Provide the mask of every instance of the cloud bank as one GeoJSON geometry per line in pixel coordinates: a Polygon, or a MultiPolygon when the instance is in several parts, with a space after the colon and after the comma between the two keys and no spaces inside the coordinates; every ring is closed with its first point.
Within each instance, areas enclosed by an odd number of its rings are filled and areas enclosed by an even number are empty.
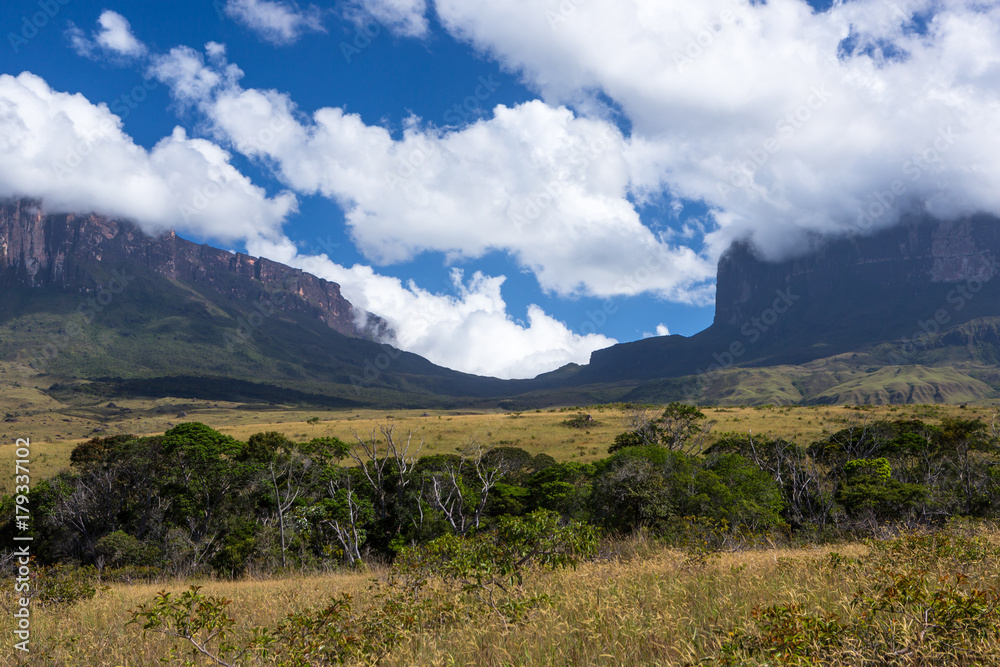
{"type": "Polygon", "coordinates": [[[1000,160],[1000,7],[996,2],[911,0],[907,1],[859,0],[835,4],[828,12],[817,12],[800,0],[769,0],[766,4],[721,0],[686,2],[595,0],[539,3],[532,0],[476,3],[436,0],[436,12],[447,29],[518,73],[552,105],[567,104],[599,115],[611,112],[607,100],[631,123],[633,143],[646,146],[635,162],[634,182],[677,198],[706,202],[718,227],[707,239],[715,257],[735,238],[751,236],[768,256],[777,257],[803,248],[817,235],[861,233],[896,223],[900,211],[910,207],[948,218],[980,209],[1000,214],[1000,160]]]}
{"type": "MultiPolygon", "coordinates": [[[[324,195],[343,207],[353,240],[369,260],[383,264],[409,261],[424,251],[441,252],[453,258],[477,258],[496,250],[508,252],[524,269],[533,273],[543,289],[562,295],[610,296],[654,292],[678,301],[704,303],[709,297],[706,288],[715,268],[690,248],[669,244],[644,225],[631,198],[636,194],[631,172],[649,147],[628,141],[614,124],[598,119],[581,118],[566,108],[533,101],[510,108],[498,104],[491,118],[457,129],[438,129],[411,117],[401,139],[393,139],[389,132],[337,107],[321,108],[306,117],[287,95],[273,90],[242,89],[235,66],[185,47],[156,58],[152,73],[169,86],[182,104],[198,106],[211,121],[218,136],[241,153],[271,165],[278,179],[298,193],[324,195]],[[656,270],[641,285],[627,279],[636,265],[655,264],[656,270]]],[[[485,79],[480,85],[484,96],[495,83],[485,79]]]]}
{"type": "Polygon", "coordinates": [[[41,78],[29,73],[0,76],[0,196],[27,196],[45,199],[48,210],[74,212],[91,211],[138,220],[151,233],[169,229],[209,236],[227,242],[259,237],[276,238],[286,217],[297,209],[296,197],[288,191],[272,197],[232,166],[229,153],[208,140],[190,137],[180,126],[149,150],[135,144],[122,129],[122,120],[103,104],[94,105],[81,95],[55,91],[41,78]]]}

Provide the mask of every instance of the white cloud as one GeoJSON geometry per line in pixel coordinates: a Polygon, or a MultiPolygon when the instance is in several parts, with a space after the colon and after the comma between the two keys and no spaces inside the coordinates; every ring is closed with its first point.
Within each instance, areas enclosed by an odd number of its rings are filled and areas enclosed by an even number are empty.
{"type": "Polygon", "coordinates": [[[667,326],[661,323],[657,325],[656,330],[656,336],[667,336],[671,334],[667,326]]]}
{"type": "Polygon", "coordinates": [[[372,18],[398,35],[408,37],[421,37],[427,35],[429,27],[427,17],[427,0],[355,0],[353,7],[348,13],[354,15],[355,20],[359,23],[372,18]]]}
{"type": "Polygon", "coordinates": [[[392,344],[444,366],[472,373],[504,378],[526,378],[555,369],[572,362],[586,364],[592,351],[616,344],[616,340],[595,333],[577,335],[536,305],[528,306],[526,323],[515,321],[507,311],[501,292],[504,276],[490,277],[477,272],[468,281],[458,269],[452,271],[453,294],[435,294],[420,288],[411,282],[405,285],[398,279],[377,274],[371,267],[358,265],[348,268],[332,262],[325,256],[300,256],[289,241],[278,243],[258,241],[247,247],[250,251],[305,270],[339,284],[344,295],[354,304],[387,320],[397,334],[392,344]]]}
{"type": "MultiPolygon", "coordinates": [[[[528,308],[526,324],[513,320],[500,293],[504,278],[475,274],[469,281],[455,273],[455,294],[435,294],[376,273],[367,266],[342,267],[323,257],[298,256],[292,243],[281,234],[281,223],[296,207],[296,198],[287,192],[270,198],[230,164],[228,153],[209,140],[189,137],[181,127],[146,151],[121,130],[121,120],[104,105],[94,105],[81,95],[53,91],[44,80],[28,72],[18,76],[0,75],[0,196],[42,198],[48,211],[90,212],[133,219],[151,234],[171,229],[230,242],[244,242],[250,252],[294,265],[341,284],[344,295],[357,306],[383,316],[397,333],[392,343],[454,369],[502,377],[528,377],[572,362],[587,363],[591,352],[617,342],[600,334],[578,335],[534,305],[528,308]]],[[[204,81],[183,67],[175,70],[186,81],[204,81]]]]}
{"type": "Polygon", "coordinates": [[[212,94],[213,90],[223,85],[231,86],[244,75],[236,66],[224,64],[225,46],[210,41],[205,47],[211,61],[219,65],[215,68],[206,66],[205,58],[197,51],[187,46],[175,47],[167,54],[153,56],[148,75],[168,84],[174,97],[185,107],[196,104],[212,94]]]}
{"type": "MultiPolygon", "coordinates": [[[[367,258],[379,263],[405,262],[424,251],[441,252],[455,258],[478,258],[494,250],[506,251],[536,276],[543,289],[564,295],[582,294],[604,296],[653,292],[675,300],[702,303],[709,300],[714,267],[691,249],[665,243],[643,224],[629,196],[635,193],[632,175],[635,152],[646,148],[625,139],[615,126],[603,120],[580,118],[567,109],[535,101],[512,107],[496,106],[493,117],[456,130],[440,130],[410,119],[401,139],[395,141],[385,128],[366,125],[360,117],[336,108],[323,108],[305,118],[286,95],[273,91],[243,90],[226,74],[233,66],[217,61],[199,72],[200,55],[176,48],[153,71],[185,101],[201,96],[200,105],[220,134],[244,154],[270,162],[286,185],[301,193],[318,193],[337,201],[344,210],[353,239],[367,258]]],[[[497,82],[486,82],[476,91],[486,97],[497,82]]]]}
{"type": "Polygon", "coordinates": [[[326,32],[322,19],[322,11],[313,4],[302,10],[296,3],[283,0],[227,0],[224,10],[225,14],[258,34],[262,39],[278,45],[294,44],[304,32],[326,32]]]}
{"type": "Polygon", "coordinates": [[[911,207],[946,216],[978,210],[1000,213],[1000,160],[1000,6],[997,2],[912,0],[901,4],[870,0],[836,3],[828,12],[816,13],[802,0],[671,2],[656,0],[592,0],[573,2],[435,0],[436,12],[445,27],[522,75],[551,104],[568,104],[594,115],[608,112],[603,100],[610,99],[631,124],[631,174],[635,188],[708,203],[719,229],[708,235],[714,257],[735,237],[751,236],[773,257],[805,246],[811,236],[863,232],[894,224],[901,209],[911,207]],[[886,212],[878,211],[883,192],[895,200],[886,212]]]}
{"type": "Polygon", "coordinates": [[[81,29],[71,23],[67,31],[67,35],[73,48],[79,55],[91,58],[95,58],[101,55],[108,55],[127,58],[136,58],[146,55],[148,48],[133,35],[129,22],[122,15],[110,10],[104,10],[97,21],[101,29],[88,38],[81,29]]]}
{"type": "Polygon", "coordinates": [[[154,233],[171,228],[227,241],[258,237],[276,238],[285,217],[296,209],[296,198],[288,192],[271,197],[231,166],[228,153],[207,140],[188,137],[180,127],[149,150],[136,145],[122,130],[122,121],[103,104],[94,105],[81,95],[53,91],[42,78],[27,72],[18,76],[0,75],[0,196],[26,196],[44,199],[50,211],[90,212],[132,218],[154,233]]]}

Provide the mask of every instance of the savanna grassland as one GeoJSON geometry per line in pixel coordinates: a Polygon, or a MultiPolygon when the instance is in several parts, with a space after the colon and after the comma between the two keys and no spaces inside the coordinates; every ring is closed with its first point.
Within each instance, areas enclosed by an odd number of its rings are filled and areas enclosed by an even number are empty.
{"type": "MultiPolygon", "coordinates": [[[[13,471],[14,439],[29,437],[39,549],[47,563],[34,562],[30,653],[13,651],[13,615],[0,616],[4,660],[25,665],[390,665],[999,664],[1000,631],[1000,441],[993,405],[959,405],[677,408],[600,405],[524,410],[337,410],[168,399],[73,405],[56,402],[35,386],[11,383],[0,408],[17,415],[0,424],[0,465],[13,471]],[[363,457],[378,442],[383,459],[363,457]],[[121,480],[141,480],[119,495],[121,480]]],[[[19,605],[12,584],[1,589],[0,606],[12,611],[19,605]]],[[[15,505],[8,495],[2,509],[9,524],[15,505]]]]}
{"type": "MultiPolygon", "coordinates": [[[[53,399],[36,386],[4,381],[1,376],[0,412],[13,415],[0,423],[0,467],[13,461],[15,439],[29,437],[33,445],[32,471],[36,478],[46,478],[67,467],[72,449],[92,437],[120,434],[147,435],[161,433],[180,423],[198,421],[241,440],[257,432],[276,431],[295,441],[330,436],[349,442],[369,434],[376,426],[392,423],[398,436],[411,436],[411,453],[419,448],[420,455],[451,453],[473,442],[486,446],[516,446],[533,454],[546,453],[558,461],[575,460],[587,462],[604,457],[615,436],[628,428],[630,412],[619,405],[548,408],[515,412],[496,410],[357,410],[310,408],[183,399],[127,399],[93,405],[68,405],[53,399]],[[590,414],[594,422],[582,428],[568,428],[562,424],[580,413],[590,414]]],[[[714,434],[752,432],[808,444],[858,419],[920,419],[933,424],[945,417],[991,420],[994,408],[989,404],[939,405],[703,407],[714,434]]],[[[0,475],[0,494],[10,492],[10,481],[0,475]]]]}
{"type": "MultiPolygon", "coordinates": [[[[915,535],[867,544],[858,542],[800,548],[776,547],[717,553],[668,548],[642,535],[605,543],[596,557],[562,570],[531,569],[512,594],[524,598],[545,596],[517,620],[504,619],[470,597],[446,588],[440,592],[452,605],[445,619],[416,611],[417,619],[384,646],[359,655],[344,647],[342,659],[347,664],[422,665],[497,665],[892,664],[1000,665],[996,652],[1000,531],[965,527],[945,533],[915,535]],[[926,616],[928,610],[941,610],[944,624],[926,616]]],[[[218,664],[202,655],[193,655],[189,642],[154,632],[144,633],[129,613],[164,590],[180,595],[187,582],[103,586],[92,599],[35,611],[31,654],[8,664],[42,665],[149,666],[159,664],[218,664]]],[[[388,574],[384,566],[360,570],[262,580],[202,581],[201,595],[230,599],[225,612],[234,620],[229,638],[239,643],[253,626],[274,626],[291,612],[321,608],[330,600],[350,593],[359,612],[379,605],[373,598],[372,583],[388,574]]],[[[340,661],[275,663],[246,656],[229,664],[333,664],[340,661]]],[[[203,644],[218,656],[218,638],[203,644]]]]}

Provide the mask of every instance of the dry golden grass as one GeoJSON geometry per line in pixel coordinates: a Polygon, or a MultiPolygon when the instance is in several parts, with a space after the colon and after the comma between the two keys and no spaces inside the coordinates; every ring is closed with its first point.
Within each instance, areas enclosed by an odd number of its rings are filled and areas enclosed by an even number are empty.
{"type": "MultiPolygon", "coordinates": [[[[779,549],[728,554],[703,562],[691,561],[683,552],[661,549],[638,538],[640,544],[624,543],[626,553],[637,549],[647,555],[582,564],[575,570],[534,573],[529,579],[529,593],[549,595],[551,601],[533,612],[527,621],[510,627],[487,614],[474,617],[473,622],[409,636],[385,661],[385,665],[622,665],[682,664],[717,652],[723,631],[746,624],[753,606],[793,601],[825,609],[841,609],[850,597],[851,589],[842,579],[809,564],[832,549],[779,549]]],[[[127,624],[130,609],[151,600],[159,590],[183,591],[185,582],[150,585],[116,585],[66,609],[39,609],[33,616],[32,654],[21,665],[89,665],[113,667],[155,665],[177,642],[127,624]]],[[[203,582],[203,593],[231,598],[230,612],[241,630],[256,625],[274,625],[290,612],[319,607],[344,591],[356,597],[359,608],[365,603],[371,578],[378,573],[334,573],[328,576],[229,582],[203,582]]],[[[836,549],[847,556],[863,551],[857,544],[836,549]]],[[[0,624],[0,633],[10,637],[8,616],[0,624]]]]}
{"type": "MultiPolygon", "coordinates": [[[[824,609],[845,606],[852,591],[842,582],[807,565],[831,549],[777,549],[724,555],[707,563],[691,562],[684,553],[666,549],[649,558],[583,564],[575,570],[541,575],[531,586],[532,592],[550,595],[553,603],[538,610],[526,624],[507,629],[500,623],[471,623],[442,633],[413,636],[386,661],[387,665],[608,665],[682,665],[716,653],[726,630],[747,624],[753,606],[794,601],[824,609]]],[[[851,545],[838,551],[852,555],[862,552],[860,545],[851,545]]]]}
{"type": "MultiPolygon", "coordinates": [[[[602,406],[575,408],[552,408],[514,413],[495,411],[393,410],[326,410],[272,406],[257,410],[238,409],[238,404],[168,399],[116,401],[116,406],[133,411],[122,415],[106,407],[78,408],[58,404],[17,416],[17,422],[0,422],[0,469],[13,467],[15,438],[28,437],[32,443],[32,477],[36,482],[67,468],[72,448],[93,436],[120,433],[153,436],[183,421],[199,421],[242,440],[260,431],[278,431],[297,442],[328,435],[353,443],[355,431],[364,438],[379,424],[393,423],[397,439],[412,433],[411,453],[420,445],[420,455],[452,453],[473,441],[485,446],[517,446],[533,454],[545,453],[560,461],[573,460],[588,462],[604,457],[615,436],[626,429],[625,414],[619,409],[602,406]],[[568,428],[560,423],[579,413],[591,414],[596,423],[585,429],[568,428]]],[[[980,418],[988,422],[993,416],[993,406],[881,406],[859,409],[842,406],[812,406],[703,408],[715,434],[752,431],[807,444],[841,428],[852,420],[914,418],[937,424],[942,417],[980,418]]],[[[12,477],[0,475],[0,494],[11,492],[12,477]]],[[[37,389],[21,387],[28,394],[45,397],[37,389]]],[[[19,395],[5,403],[11,406],[24,396],[19,395]]]]}
{"type": "MultiPolygon", "coordinates": [[[[140,626],[128,624],[131,610],[152,600],[159,591],[184,592],[191,582],[176,581],[158,584],[116,584],[99,591],[93,599],[77,603],[67,608],[33,608],[31,652],[15,664],[118,667],[162,664],[159,659],[166,655],[172,646],[188,650],[184,643],[153,633],[144,635],[140,626]]],[[[220,581],[198,581],[204,594],[231,599],[229,609],[241,631],[253,626],[274,626],[293,611],[320,607],[332,597],[345,593],[364,597],[373,574],[344,572],[329,575],[267,580],[220,581]]],[[[12,638],[9,615],[5,613],[0,632],[12,638]]]]}
{"type": "MultiPolygon", "coordinates": [[[[750,612],[756,607],[797,604],[810,613],[835,613],[845,618],[851,615],[851,600],[864,575],[828,566],[831,551],[846,557],[861,556],[867,549],[858,542],[824,547],[753,550],[699,558],[678,550],[665,549],[640,536],[613,544],[602,560],[583,563],[573,570],[531,572],[527,578],[527,594],[546,594],[550,600],[534,610],[524,622],[508,625],[487,611],[474,612],[465,623],[411,632],[380,665],[674,665],[695,664],[717,654],[731,631],[755,631],[750,612]]],[[[128,625],[129,610],[152,599],[158,590],[183,591],[185,582],[154,585],[113,586],[91,599],[64,609],[40,609],[33,615],[33,653],[19,664],[32,665],[139,667],[157,664],[178,643],[128,625]]],[[[370,581],[379,571],[336,573],[325,576],[229,582],[203,582],[203,593],[231,599],[230,611],[241,631],[253,625],[274,625],[290,612],[319,608],[332,597],[346,592],[355,597],[355,609],[362,609],[371,600],[370,581]]],[[[990,558],[969,572],[982,587],[1000,583],[1000,563],[990,558]]],[[[0,622],[0,634],[10,637],[8,614],[0,622]]],[[[1000,542],[1000,532],[989,533],[994,546],[1000,542]]]]}

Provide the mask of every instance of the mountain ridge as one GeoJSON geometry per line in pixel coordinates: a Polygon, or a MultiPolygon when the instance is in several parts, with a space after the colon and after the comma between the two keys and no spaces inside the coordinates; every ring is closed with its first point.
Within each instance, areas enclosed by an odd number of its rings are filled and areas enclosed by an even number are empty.
{"type": "MultiPolygon", "coordinates": [[[[231,252],[186,240],[170,231],[155,237],[147,235],[135,223],[93,214],[46,214],[40,201],[34,200],[7,200],[0,202],[0,286],[63,287],[76,286],[94,277],[86,265],[86,257],[111,264],[139,263],[170,279],[209,286],[221,293],[248,301],[267,302],[267,307],[304,312],[343,335],[377,340],[389,333],[388,324],[370,313],[359,313],[341,293],[339,285],[266,258],[231,252]],[[279,301],[268,296],[277,292],[288,297],[279,301]]],[[[96,282],[90,286],[96,292],[104,287],[96,282]]]]}
{"type": "Polygon", "coordinates": [[[90,214],[47,214],[36,200],[0,201],[0,363],[30,364],[50,378],[50,395],[71,401],[127,395],[176,396],[329,405],[530,407],[616,401],[663,402],[674,400],[720,404],[987,400],[1000,394],[1000,220],[980,215],[947,222],[912,216],[897,227],[869,235],[831,239],[810,254],[772,263],[758,257],[749,243],[735,243],[719,261],[716,317],[710,327],[690,337],[666,336],[619,344],[593,353],[588,365],[570,364],[527,381],[479,377],[437,366],[422,357],[376,342],[390,333],[381,318],[361,315],[333,283],[273,261],[196,244],[169,233],[150,238],[131,222],[90,214]]]}

